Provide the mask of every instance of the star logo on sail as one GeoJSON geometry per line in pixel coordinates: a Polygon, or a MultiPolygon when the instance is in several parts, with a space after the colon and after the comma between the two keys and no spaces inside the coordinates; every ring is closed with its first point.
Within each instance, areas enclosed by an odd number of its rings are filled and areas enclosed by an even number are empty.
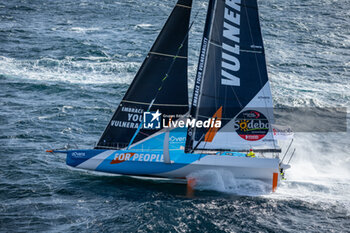
{"type": "Polygon", "coordinates": [[[143,128],[146,129],[160,129],[161,127],[161,121],[160,116],[161,118],[161,114],[158,109],[156,112],[144,112],[144,119],[143,128]]]}

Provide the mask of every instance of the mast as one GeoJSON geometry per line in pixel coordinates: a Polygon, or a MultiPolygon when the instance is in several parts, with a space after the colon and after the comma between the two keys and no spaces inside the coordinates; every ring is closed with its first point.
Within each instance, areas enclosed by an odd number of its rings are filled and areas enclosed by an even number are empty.
{"type": "MultiPolygon", "coordinates": [[[[159,110],[162,114],[180,115],[185,114],[189,110],[188,102],[187,71],[188,57],[188,32],[192,0],[178,0],[172,12],[140,68],[126,93],[102,135],[95,149],[120,148],[126,147],[135,134],[142,120],[143,114],[151,104],[150,112],[159,110]],[[168,72],[171,65],[172,69],[168,72]]],[[[135,137],[133,141],[135,143],[151,135],[161,129],[142,129],[142,126],[140,131],[135,137]]]]}
{"type": "Polygon", "coordinates": [[[214,131],[201,128],[189,128],[187,133],[186,152],[190,152],[195,149],[204,150],[224,150],[245,151],[251,148],[258,149],[262,151],[279,151],[270,129],[273,122],[273,109],[272,97],[267,72],[265,55],[259,20],[257,0],[210,0],[208,10],[203,37],[191,108],[191,117],[197,120],[206,120],[215,116],[220,116],[222,124],[221,128],[214,131]]]}

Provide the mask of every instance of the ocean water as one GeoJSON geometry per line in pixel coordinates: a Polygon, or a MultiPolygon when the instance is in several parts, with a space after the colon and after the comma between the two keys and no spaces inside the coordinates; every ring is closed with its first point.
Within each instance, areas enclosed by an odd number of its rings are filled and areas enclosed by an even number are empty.
{"type": "MultiPolygon", "coordinates": [[[[205,181],[209,177],[210,182],[200,183],[196,188],[194,196],[190,198],[186,196],[186,186],[164,180],[141,179],[119,176],[114,176],[74,170],[67,167],[63,156],[45,153],[46,149],[64,147],[68,145],[91,149],[100,136],[171,10],[176,0],[106,0],[102,1],[84,0],[47,1],[43,0],[1,0],[0,8],[0,232],[74,232],[78,231],[101,232],[188,232],[350,232],[350,132],[318,133],[296,133],[294,145],[297,149],[295,157],[291,162],[292,168],[286,172],[287,179],[274,194],[266,194],[264,185],[253,181],[243,183],[225,174],[217,173],[201,174],[205,181]]],[[[284,107],[349,107],[350,95],[350,0],[291,0],[287,1],[259,0],[261,22],[275,106],[284,107]]],[[[190,35],[189,86],[192,90],[207,3],[205,0],[196,0],[193,12],[199,12],[190,35]]]]}

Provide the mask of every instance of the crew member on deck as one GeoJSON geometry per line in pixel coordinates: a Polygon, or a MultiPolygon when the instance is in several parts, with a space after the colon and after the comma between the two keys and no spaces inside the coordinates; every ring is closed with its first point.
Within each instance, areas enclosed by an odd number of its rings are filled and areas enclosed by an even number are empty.
{"type": "Polygon", "coordinates": [[[253,149],[250,149],[246,156],[249,157],[253,158],[256,157],[254,151],[253,153],[253,149]]]}
{"type": "Polygon", "coordinates": [[[282,168],[280,168],[280,175],[282,180],[286,180],[285,177],[284,169],[282,168]]]}

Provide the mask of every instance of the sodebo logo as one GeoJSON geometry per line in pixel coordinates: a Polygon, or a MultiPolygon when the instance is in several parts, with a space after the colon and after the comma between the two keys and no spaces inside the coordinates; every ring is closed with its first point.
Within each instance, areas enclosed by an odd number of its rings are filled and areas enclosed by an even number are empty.
{"type": "Polygon", "coordinates": [[[235,122],[234,127],[238,135],[242,138],[249,141],[256,141],[261,139],[265,137],[267,134],[269,130],[269,122],[267,118],[261,113],[257,111],[253,110],[249,110],[243,112],[239,114],[235,120],[235,122]]]}

